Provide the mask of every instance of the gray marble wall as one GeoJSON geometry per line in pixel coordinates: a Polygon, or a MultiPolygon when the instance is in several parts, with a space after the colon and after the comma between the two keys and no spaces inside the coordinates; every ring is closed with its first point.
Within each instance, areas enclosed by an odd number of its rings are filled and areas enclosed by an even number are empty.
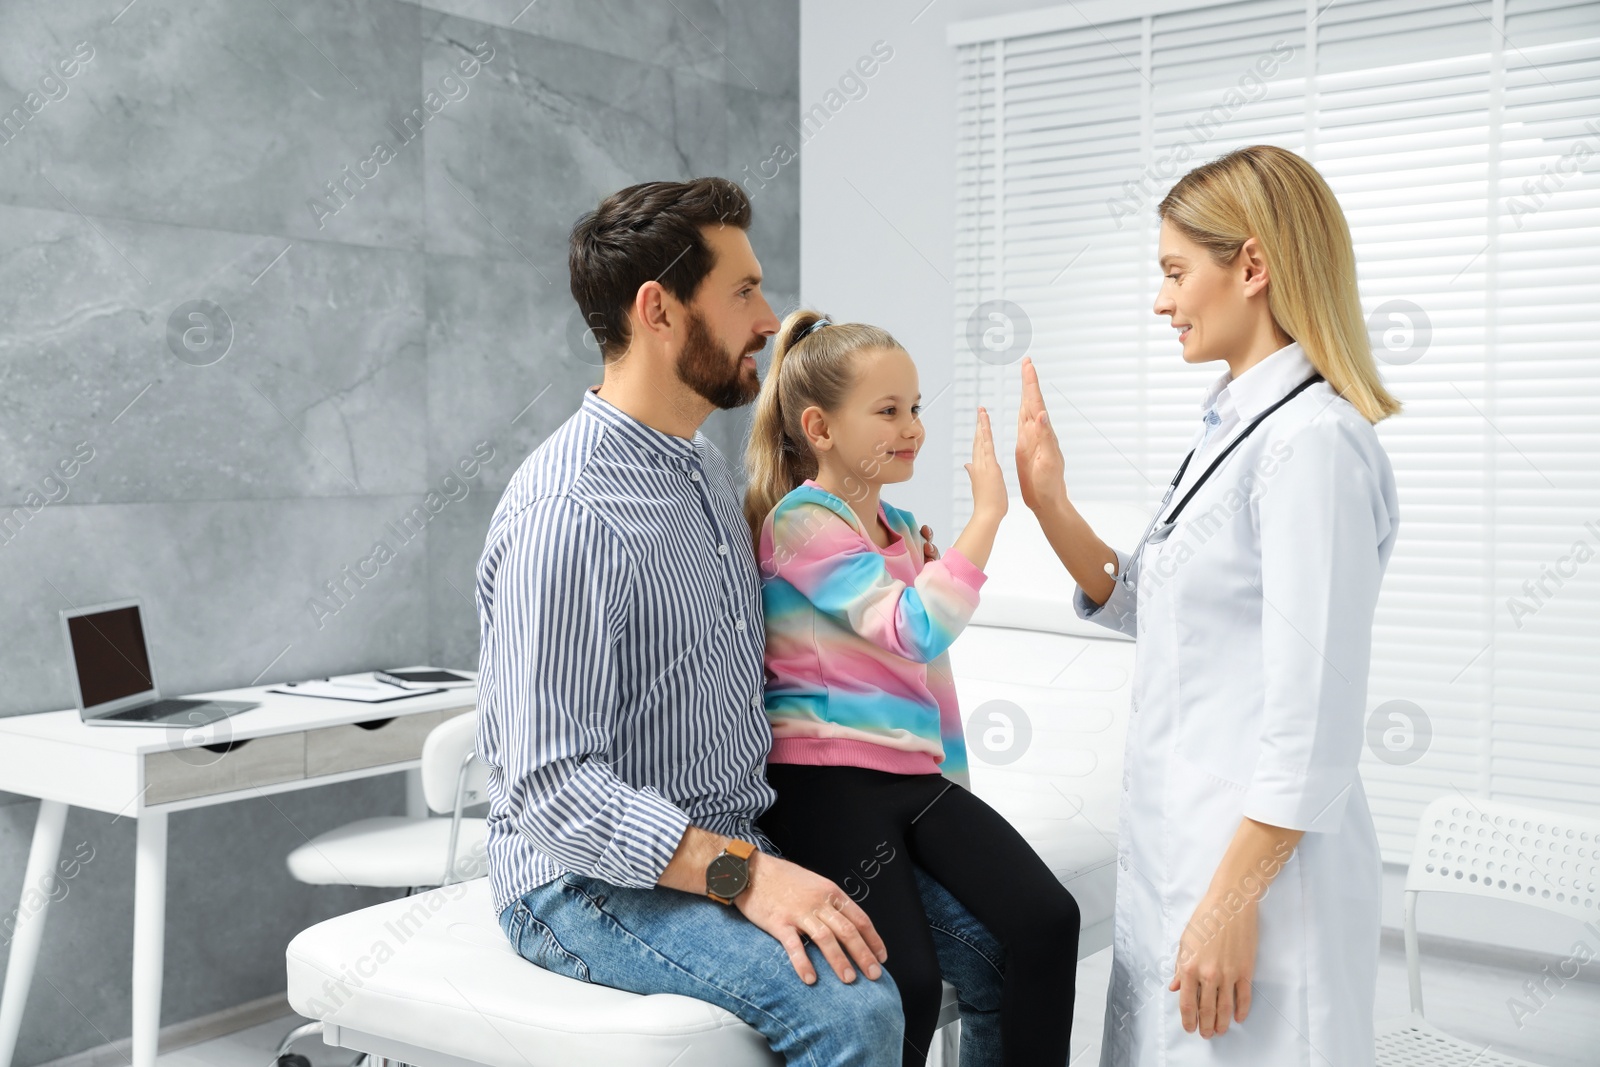
{"type": "MultiPolygon", "coordinates": [[[[776,144],[796,144],[798,24],[796,0],[443,0],[426,6],[383,0],[6,0],[0,7],[0,521],[0,716],[64,708],[73,700],[56,614],[64,606],[140,595],[164,689],[177,694],[416,661],[475,667],[478,637],[471,582],[489,516],[511,473],[599,379],[598,360],[571,344],[564,239],[574,219],[607,192],[639,180],[719,174],[746,182],[756,208],[752,239],[780,313],[798,292],[798,163],[772,164],[776,144]],[[343,579],[383,538],[393,550],[360,586],[343,579]],[[404,542],[390,531],[417,515],[404,542]]],[[[378,896],[297,886],[280,859],[305,838],[353,817],[403,811],[403,786],[396,776],[173,816],[164,1025],[282,990],[284,944],[299,928],[378,896]]],[[[134,828],[130,820],[74,810],[63,853],[85,842],[95,851],[52,912],[15,1063],[26,1067],[128,1034],[134,828]]],[[[36,803],[0,792],[0,959],[18,901],[36,803]]],[[[706,429],[730,455],[740,449],[748,411],[716,415],[706,429]]]]}

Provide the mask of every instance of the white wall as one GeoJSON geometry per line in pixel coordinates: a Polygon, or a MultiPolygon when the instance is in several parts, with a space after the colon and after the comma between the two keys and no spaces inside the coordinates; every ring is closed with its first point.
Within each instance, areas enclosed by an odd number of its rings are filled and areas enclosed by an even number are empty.
{"type": "Polygon", "coordinates": [[[885,326],[907,349],[918,364],[927,439],[911,482],[884,491],[884,498],[930,524],[941,548],[960,532],[951,528],[954,464],[950,392],[937,396],[951,381],[954,342],[955,52],[944,40],[950,22],[1050,5],[1012,0],[800,0],[800,107],[802,116],[815,105],[835,106],[827,119],[798,134],[801,174],[801,300],[840,318],[885,326]],[[881,40],[893,54],[868,77],[860,77],[854,65],[881,40]],[[861,79],[854,98],[840,90],[840,78],[853,74],[861,79]]]}

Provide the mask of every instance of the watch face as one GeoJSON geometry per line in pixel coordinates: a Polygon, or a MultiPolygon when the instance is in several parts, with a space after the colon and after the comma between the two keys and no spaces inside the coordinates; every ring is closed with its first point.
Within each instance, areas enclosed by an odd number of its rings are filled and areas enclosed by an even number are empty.
{"type": "Polygon", "coordinates": [[[746,887],[748,882],[748,862],[738,857],[727,854],[722,854],[713,859],[707,868],[707,887],[708,891],[724,898],[732,898],[746,887]]]}

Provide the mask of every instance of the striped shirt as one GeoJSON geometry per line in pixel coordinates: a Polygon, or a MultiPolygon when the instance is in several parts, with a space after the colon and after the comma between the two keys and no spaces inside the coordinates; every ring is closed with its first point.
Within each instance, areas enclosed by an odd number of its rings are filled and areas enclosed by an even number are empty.
{"type": "Polygon", "coordinates": [[[689,824],[750,842],[767,853],[779,852],[753,824],[776,798],[763,773],[771,738],[762,695],[763,633],[758,572],[732,474],[718,450],[698,431],[691,440],[658,431],[622,412],[589,388],[578,410],[523,462],[498,502],[477,569],[476,599],[480,622],[477,752],[488,768],[488,864],[496,914],[530,890],[569,871],[637,889],[655,887],[689,824]]]}

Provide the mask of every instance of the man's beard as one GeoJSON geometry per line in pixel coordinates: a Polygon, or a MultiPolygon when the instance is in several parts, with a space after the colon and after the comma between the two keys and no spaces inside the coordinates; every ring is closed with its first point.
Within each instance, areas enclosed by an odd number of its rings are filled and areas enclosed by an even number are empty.
{"type": "Polygon", "coordinates": [[[733,359],[711,334],[703,318],[691,310],[688,315],[688,331],[684,349],[678,360],[676,370],[679,379],[707,401],[720,409],[730,409],[746,405],[755,399],[761,386],[753,372],[746,373],[742,359],[733,359]]]}

